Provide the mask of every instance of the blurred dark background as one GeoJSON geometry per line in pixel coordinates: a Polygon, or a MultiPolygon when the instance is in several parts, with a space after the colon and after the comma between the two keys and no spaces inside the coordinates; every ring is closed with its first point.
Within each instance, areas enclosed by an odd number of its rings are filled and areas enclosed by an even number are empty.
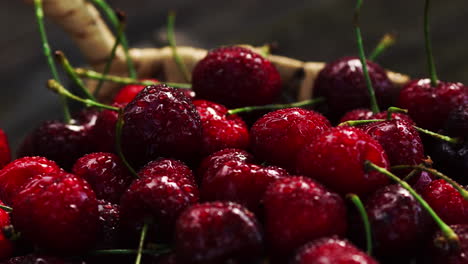
{"type": "MultiPolygon", "coordinates": [[[[201,0],[173,0],[169,1],[139,0],[132,1],[120,0],[107,0],[110,4],[126,12],[128,17],[128,37],[132,46],[161,46],[166,44],[163,39],[167,13],[170,9],[177,11],[176,29],[178,45],[189,45],[206,48],[212,48],[220,45],[246,43],[257,45],[273,42],[278,44],[277,54],[310,61],[330,61],[342,56],[357,53],[352,24],[354,0],[297,0],[291,1],[269,0],[239,0],[235,1],[201,0]]],[[[42,120],[60,118],[61,112],[56,96],[47,91],[44,84],[51,76],[43,56],[32,6],[16,1],[0,1],[0,79],[2,86],[0,100],[0,127],[6,130],[14,147],[42,120]]],[[[385,67],[417,77],[426,76],[426,69],[422,27],[424,0],[413,1],[401,0],[387,1],[365,1],[362,13],[362,28],[366,50],[370,52],[385,32],[396,32],[398,36],[397,44],[380,57],[378,61],[385,67]]],[[[433,1],[432,16],[432,37],[439,76],[443,80],[457,81],[468,83],[468,33],[466,27],[468,23],[468,3],[464,0],[451,0],[449,4],[445,1],[433,1]]],[[[48,22],[47,29],[53,49],[63,49],[75,65],[83,65],[84,61],[73,44],[58,26],[48,22]]]]}

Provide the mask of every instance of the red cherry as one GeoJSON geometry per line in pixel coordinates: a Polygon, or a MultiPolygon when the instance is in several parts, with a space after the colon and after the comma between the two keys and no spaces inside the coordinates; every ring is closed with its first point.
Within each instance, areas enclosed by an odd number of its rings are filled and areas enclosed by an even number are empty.
{"type": "MultiPolygon", "coordinates": [[[[116,140],[115,136],[116,130],[116,126],[118,119],[118,112],[110,110],[102,110],[99,114],[97,118],[96,123],[94,127],[91,132],[92,136],[92,141],[97,151],[106,152],[115,152],[116,140]]],[[[112,106],[122,108],[126,107],[126,104],[113,103],[112,106]]]]}
{"type": "Polygon", "coordinates": [[[285,177],[274,182],[268,187],[264,197],[266,236],[270,245],[271,255],[283,257],[286,257],[303,244],[314,239],[330,235],[344,235],[347,229],[346,210],[345,204],[338,194],[330,192],[321,185],[314,181],[308,178],[298,177],[285,177]]]}
{"type": "Polygon", "coordinates": [[[335,237],[326,237],[314,241],[307,244],[300,249],[295,256],[291,264],[312,264],[310,263],[323,264],[329,263],[338,264],[377,264],[378,262],[357,248],[346,240],[335,237]]]}
{"type": "Polygon", "coordinates": [[[240,47],[222,47],[210,51],[205,58],[198,62],[193,71],[192,77],[193,89],[199,98],[209,100],[220,103],[231,108],[246,106],[270,104],[278,97],[281,91],[281,80],[280,75],[273,64],[268,60],[253,52],[252,50],[240,47]]]}
{"type": "Polygon", "coordinates": [[[312,138],[325,131],[331,128],[329,121],[320,114],[313,111],[297,108],[289,108],[275,111],[267,114],[255,122],[251,129],[252,144],[251,147],[255,156],[272,164],[284,167],[290,169],[294,169],[297,154],[306,143],[310,142],[312,138]]]}
{"type": "Polygon", "coordinates": [[[204,100],[194,100],[193,102],[200,116],[203,128],[203,133],[202,138],[203,142],[201,151],[203,155],[208,155],[220,150],[227,148],[231,148],[246,149],[249,144],[249,134],[247,126],[243,120],[238,115],[229,115],[227,108],[219,104],[204,100]]]}
{"type": "Polygon", "coordinates": [[[253,214],[243,207],[237,204],[228,202],[214,202],[195,205],[185,210],[178,219],[176,224],[175,241],[175,252],[178,263],[202,263],[206,264],[229,263],[250,263],[254,260],[258,260],[260,256],[262,248],[262,238],[259,225],[253,214]]]}
{"type": "MultiPolygon", "coordinates": [[[[322,96],[326,98],[326,103],[328,106],[327,117],[334,121],[341,117],[348,111],[359,108],[365,108],[370,106],[370,101],[367,86],[363,74],[361,60],[357,57],[345,57],[329,63],[320,71],[315,81],[314,88],[314,96],[318,97],[322,96]]],[[[391,106],[396,96],[397,91],[389,79],[385,70],[377,64],[367,60],[367,66],[372,83],[379,105],[384,108],[391,106]]]]}
{"type": "Polygon", "coordinates": [[[438,82],[437,87],[432,87],[430,79],[420,79],[418,80],[414,80],[405,85],[400,92],[399,101],[399,106],[402,108],[408,109],[408,113],[418,126],[432,130],[437,130],[443,127],[443,125],[449,114],[456,107],[468,102],[468,87],[467,87],[460,83],[438,82]]]}
{"type": "Polygon", "coordinates": [[[114,203],[118,203],[122,195],[133,180],[133,176],[125,166],[119,157],[111,153],[98,152],[85,155],[79,159],[77,161],[73,167],[72,171],[75,175],[84,179],[91,185],[98,199],[103,199],[114,203]]]}
{"type": "Polygon", "coordinates": [[[386,176],[374,171],[366,171],[364,167],[364,162],[368,160],[381,167],[389,169],[389,161],[381,145],[374,139],[363,131],[357,128],[347,127],[343,127],[334,128],[323,133],[317,137],[310,143],[304,146],[298,156],[296,169],[300,173],[315,179],[324,184],[331,189],[344,194],[348,193],[365,194],[373,191],[380,187],[387,185],[390,181],[386,176]]]}
{"type": "Polygon", "coordinates": [[[468,224],[468,201],[465,200],[455,188],[444,180],[440,179],[431,182],[422,192],[422,196],[426,201],[440,217],[444,221],[448,224],[468,224]]]}
{"type": "Polygon", "coordinates": [[[175,158],[184,160],[193,159],[198,152],[201,144],[202,134],[202,126],[199,115],[194,106],[191,100],[178,90],[164,85],[158,85],[156,86],[149,86],[139,93],[136,98],[125,107],[124,114],[124,124],[122,134],[122,147],[125,155],[129,160],[135,164],[140,165],[162,156],[170,158],[175,158]]]}
{"type": "Polygon", "coordinates": [[[22,189],[22,186],[28,182],[37,175],[48,174],[61,171],[61,169],[55,162],[42,157],[22,157],[10,163],[0,171],[0,199],[6,202],[6,204],[11,205],[14,198],[22,189]]]}
{"type": "Polygon", "coordinates": [[[0,130],[0,169],[1,169],[11,161],[11,153],[7,137],[5,133],[1,128],[0,130]]]}
{"type": "MultiPolygon", "coordinates": [[[[13,245],[11,241],[6,237],[5,238],[4,231],[0,232],[0,261],[4,260],[12,256],[13,254],[13,245]]],[[[8,213],[4,210],[0,208],[0,230],[1,230],[10,224],[10,217],[8,213]]],[[[5,205],[4,203],[0,201],[0,205],[5,205]]]]}
{"type": "Polygon", "coordinates": [[[451,225],[450,227],[454,230],[457,235],[459,239],[459,247],[455,249],[448,247],[444,244],[445,238],[441,231],[437,231],[434,235],[430,246],[427,250],[429,256],[425,263],[440,264],[463,264],[467,263],[468,259],[468,225],[451,225]]]}
{"type": "Polygon", "coordinates": [[[61,254],[77,254],[93,247],[95,242],[98,229],[98,204],[94,193],[88,183],[82,179],[73,175],[61,172],[37,176],[24,186],[22,191],[17,194],[13,202],[12,222],[15,228],[28,240],[32,242],[41,248],[54,251],[61,254]]]}

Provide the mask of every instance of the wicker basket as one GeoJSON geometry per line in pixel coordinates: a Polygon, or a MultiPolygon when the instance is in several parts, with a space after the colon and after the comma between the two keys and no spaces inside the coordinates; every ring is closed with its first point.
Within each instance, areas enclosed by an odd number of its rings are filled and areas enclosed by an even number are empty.
{"type": "MultiPolygon", "coordinates": [[[[80,49],[86,60],[94,70],[101,71],[105,64],[115,42],[115,37],[102,18],[98,10],[86,0],[43,0],[44,14],[63,28],[66,33],[71,37],[80,49]]],[[[288,92],[299,100],[303,100],[311,98],[313,94],[313,83],[320,70],[324,67],[325,63],[321,62],[307,62],[276,55],[269,55],[268,58],[277,68],[288,92]]],[[[140,78],[156,77],[168,82],[185,82],[182,74],[174,61],[170,47],[154,48],[130,49],[130,53],[140,78]]],[[[176,49],[190,72],[198,61],[206,55],[206,50],[197,48],[180,46],[176,49]]],[[[124,76],[128,75],[123,49],[118,48],[115,59],[111,67],[110,74],[124,76]]],[[[388,71],[388,76],[398,89],[408,81],[409,77],[403,74],[388,71]]],[[[104,101],[108,101],[119,87],[111,83],[106,83],[99,96],[104,101]]],[[[89,89],[93,90],[95,82],[89,81],[89,89]]],[[[25,0],[31,3],[32,0],[25,0]]],[[[256,47],[247,46],[253,49],[256,47]]]]}

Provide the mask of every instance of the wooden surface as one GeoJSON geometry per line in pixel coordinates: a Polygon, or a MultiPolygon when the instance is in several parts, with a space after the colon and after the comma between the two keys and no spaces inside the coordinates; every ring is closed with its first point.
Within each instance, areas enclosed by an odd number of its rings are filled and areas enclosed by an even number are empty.
{"type": "MultiPolygon", "coordinates": [[[[243,43],[258,45],[274,41],[279,45],[278,54],[306,60],[316,60],[329,61],[345,55],[356,54],[356,47],[351,24],[353,1],[341,0],[297,0],[293,1],[241,0],[231,2],[210,0],[173,0],[169,1],[139,0],[132,1],[118,0],[108,1],[128,14],[128,35],[132,46],[161,46],[165,44],[164,33],[167,10],[177,10],[177,44],[209,48],[221,45],[243,43]]],[[[0,126],[6,130],[15,147],[23,136],[43,120],[61,117],[56,97],[45,89],[45,81],[51,77],[42,54],[32,6],[23,4],[21,0],[0,1],[0,79],[2,86],[0,100],[0,126]]],[[[397,45],[383,55],[378,61],[385,67],[419,77],[426,76],[426,69],[423,44],[422,21],[423,0],[413,1],[398,0],[392,1],[366,1],[363,11],[362,26],[366,48],[370,51],[384,32],[396,31],[399,37],[397,45]]],[[[440,79],[468,83],[468,17],[468,2],[461,0],[452,0],[449,4],[443,1],[433,1],[432,32],[436,60],[440,79]]],[[[74,65],[83,65],[83,59],[66,36],[54,25],[47,23],[47,29],[53,48],[64,50],[74,65]]]]}

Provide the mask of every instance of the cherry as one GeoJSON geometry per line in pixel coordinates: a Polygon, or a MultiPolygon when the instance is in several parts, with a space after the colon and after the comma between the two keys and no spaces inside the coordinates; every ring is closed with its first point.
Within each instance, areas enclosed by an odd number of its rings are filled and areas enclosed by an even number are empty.
{"type": "MultiPolygon", "coordinates": [[[[411,123],[398,119],[393,119],[385,121],[370,123],[361,127],[361,129],[379,142],[383,148],[389,159],[390,165],[417,165],[423,162],[424,158],[425,158],[423,144],[418,132],[411,123]]],[[[406,171],[402,170],[400,175],[403,176],[410,172],[410,170],[406,171]]]]}
{"type": "Polygon", "coordinates": [[[370,110],[365,108],[358,108],[360,109],[355,109],[345,113],[341,118],[339,122],[340,123],[341,123],[352,120],[367,120],[372,118],[373,114],[374,113],[370,110]]]}
{"type": "Polygon", "coordinates": [[[225,149],[216,152],[202,160],[197,173],[199,180],[201,181],[205,174],[209,175],[213,175],[223,166],[225,162],[230,161],[235,161],[245,163],[253,163],[253,156],[244,150],[236,149],[225,149]]]}
{"type": "Polygon", "coordinates": [[[97,237],[97,248],[111,248],[115,247],[119,232],[120,216],[120,206],[116,204],[113,204],[104,200],[98,200],[99,227],[99,231],[97,237]]]}
{"type": "MultiPolygon", "coordinates": [[[[410,116],[404,113],[398,112],[392,112],[391,115],[391,119],[407,121],[406,122],[412,125],[415,125],[415,123],[411,118],[410,116]]],[[[369,118],[367,119],[388,119],[388,110],[387,110],[385,111],[384,111],[374,114],[369,118]]]]}
{"type": "Polygon", "coordinates": [[[40,247],[49,250],[62,254],[76,254],[93,247],[98,229],[98,204],[94,193],[88,183],[82,179],[71,174],[63,172],[56,172],[37,176],[24,185],[22,190],[15,197],[13,203],[12,222],[15,228],[28,240],[40,247]]]}
{"type": "MultiPolygon", "coordinates": [[[[130,84],[123,86],[117,93],[114,97],[113,102],[114,103],[123,104],[127,104],[131,102],[136,96],[139,92],[140,92],[146,87],[145,85],[135,84],[130,84]]],[[[145,79],[141,81],[150,81],[159,82],[157,79],[145,79]]]]}
{"type": "Polygon", "coordinates": [[[325,237],[309,243],[299,249],[291,263],[294,264],[308,264],[312,263],[323,264],[327,263],[340,264],[377,264],[378,262],[357,248],[346,240],[335,237],[325,237]]]}
{"type": "Polygon", "coordinates": [[[195,184],[195,179],[193,174],[189,167],[182,162],[177,160],[171,159],[159,159],[146,164],[138,173],[139,178],[144,178],[159,177],[169,175],[174,178],[183,178],[187,179],[195,184]]]}
{"type": "Polygon", "coordinates": [[[114,203],[118,203],[122,195],[133,180],[133,177],[117,155],[110,153],[99,152],[86,155],[77,160],[72,170],[75,175],[84,179],[91,185],[98,199],[103,199],[114,203]]]}
{"type": "Polygon", "coordinates": [[[265,219],[265,227],[267,240],[270,246],[270,251],[271,255],[282,257],[286,257],[303,244],[314,239],[329,235],[344,235],[347,229],[346,212],[345,204],[338,194],[330,192],[321,185],[311,179],[302,177],[285,177],[274,182],[268,187],[264,197],[265,219]]]}
{"type": "MultiPolygon", "coordinates": [[[[369,107],[370,98],[363,73],[361,61],[358,57],[345,57],[329,63],[320,72],[314,84],[314,96],[318,97],[322,96],[326,98],[326,103],[328,107],[326,114],[331,120],[335,121],[348,111],[359,108],[369,107]]],[[[386,71],[377,64],[367,60],[367,65],[373,88],[374,88],[377,100],[382,107],[389,107],[393,103],[397,91],[387,76],[386,71]]]]}
{"type": "Polygon", "coordinates": [[[273,103],[278,97],[281,91],[281,80],[280,75],[272,63],[249,49],[240,47],[222,47],[210,51],[205,58],[198,62],[193,71],[192,76],[193,89],[199,98],[217,102],[231,108],[236,107],[255,105],[261,105],[273,103]]]}
{"type": "MultiPolygon", "coordinates": [[[[4,232],[0,232],[0,261],[8,258],[12,256],[13,254],[13,245],[11,241],[5,236],[4,232]]],[[[0,230],[1,230],[10,224],[10,218],[9,213],[2,209],[0,209],[0,230]]],[[[0,201],[0,205],[4,205],[4,203],[0,201]]]]}
{"type": "MultiPolygon", "coordinates": [[[[222,163],[212,163],[213,165],[205,170],[208,171],[202,175],[201,192],[202,199],[206,201],[231,201],[236,202],[246,207],[256,213],[258,213],[261,200],[265,191],[269,184],[282,177],[290,176],[285,170],[278,167],[270,166],[266,167],[254,164],[238,159],[226,160],[222,163]]],[[[206,159],[211,159],[211,156],[206,159]]]]}
{"type": "Polygon", "coordinates": [[[175,250],[177,262],[184,263],[204,263],[208,264],[221,263],[250,263],[254,260],[258,260],[260,256],[262,248],[262,237],[259,225],[253,214],[242,206],[231,202],[213,202],[195,205],[185,210],[178,219],[176,224],[175,239],[175,250]]]}
{"type": "Polygon", "coordinates": [[[450,227],[454,230],[457,235],[459,239],[459,245],[456,249],[448,246],[445,239],[440,231],[436,232],[433,237],[432,242],[429,247],[427,251],[429,254],[429,258],[423,263],[442,264],[462,264],[467,263],[468,259],[468,225],[461,225],[451,225],[450,227]]]}
{"type": "Polygon", "coordinates": [[[0,171],[0,199],[4,201],[6,204],[11,205],[14,198],[22,189],[22,186],[27,183],[33,178],[38,175],[52,173],[61,171],[60,167],[55,162],[42,157],[22,157],[10,163],[0,171]]]}
{"type": "Polygon", "coordinates": [[[427,202],[442,219],[449,225],[454,224],[468,224],[468,201],[465,200],[455,188],[444,180],[440,179],[432,182],[423,190],[422,195],[427,202]]]}
{"type": "Polygon", "coordinates": [[[198,151],[201,143],[202,135],[202,126],[199,115],[191,101],[180,91],[165,85],[159,85],[147,87],[137,95],[135,99],[126,106],[124,112],[124,124],[122,134],[122,145],[123,151],[126,157],[136,164],[141,164],[155,159],[161,156],[182,159],[191,159],[198,151]]]}
{"type": "Polygon", "coordinates": [[[411,194],[406,190],[397,184],[392,184],[379,189],[370,196],[365,203],[366,211],[367,211],[374,240],[374,244],[377,254],[381,256],[407,256],[413,254],[421,245],[423,241],[427,238],[427,234],[432,231],[432,220],[428,214],[411,194]]]}
{"type": "Polygon", "coordinates": [[[389,168],[389,162],[383,148],[377,141],[360,129],[342,126],[334,128],[323,133],[318,136],[310,143],[305,145],[299,153],[296,165],[297,172],[304,175],[315,179],[324,184],[331,189],[340,193],[346,194],[347,193],[366,194],[386,185],[389,183],[389,179],[384,175],[374,171],[366,171],[363,165],[366,160],[372,161],[382,167],[389,168]]]}
{"type": "Polygon", "coordinates": [[[202,139],[203,143],[201,152],[205,156],[226,148],[231,148],[246,149],[249,144],[249,134],[247,126],[243,120],[239,116],[228,114],[228,109],[222,105],[212,102],[204,100],[194,100],[193,102],[200,116],[203,128],[203,132],[202,139]]]}
{"type": "MultiPolygon", "coordinates": [[[[150,174],[143,172],[145,176],[135,180],[121,198],[121,224],[125,231],[134,237],[138,230],[145,224],[152,224],[150,234],[154,234],[154,237],[160,240],[167,239],[172,234],[175,221],[181,212],[186,208],[193,204],[197,203],[199,196],[197,187],[192,178],[184,177],[184,170],[176,174],[170,167],[165,171],[150,174]]],[[[151,169],[147,167],[143,171],[151,169]]]]}
{"type": "MultiPolygon", "coordinates": [[[[114,152],[115,150],[116,140],[115,136],[116,130],[116,126],[118,119],[118,112],[110,110],[105,109],[100,112],[96,121],[96,123],[91,133],[92,135],[92,141],[97,151],[106,152],[114,152]]],[[[111,105],[119,108],[124,108],[126,104],[115,103],[111,105]]]]}
{"type": "Polygon", "coordinates": [[[436,86],[431,86],[431,79],[421,79],[417,80],[414,80],[405,85],[400,92],[399,101],[399,106],[403,108],[408,109],[408,113],[418,126],[432,130],[438,130],[442,127],[450,112],[456,107],[468,102],[468,87],[467,87],[460,83],[451,83],[438,81],[436,86]]]}
{"type": "Polygon", "coordinates": [[[254,123],[251,129],[252,142],[251,147],[256,157],[269,163],[290,169],[294,169],[297,154],[306,143],[310,142],[312,138],[325,131],[331,128],[329,121],[322,115],[313,111],[297,108],[287,108],[268,113],[254,123]]]}
{"type": "Polygon", "coordinates": [[[1,169],[11,161],[11,153],[7,137],[5,133],[1,128],[0,130],[0,169],[1,169]]]}
{"type": "Polygon", "coordinates": [[[59,121],[45,121],[29,135],[25,140],[19,152],[19,156],[43,156],[56,162],[64,169],[70,169],[77,159],[86,154],[92,152],[93,148],[91,142],[90,132],[92,129],[88,126],[72,121],[69,125],[59,121]]]}

